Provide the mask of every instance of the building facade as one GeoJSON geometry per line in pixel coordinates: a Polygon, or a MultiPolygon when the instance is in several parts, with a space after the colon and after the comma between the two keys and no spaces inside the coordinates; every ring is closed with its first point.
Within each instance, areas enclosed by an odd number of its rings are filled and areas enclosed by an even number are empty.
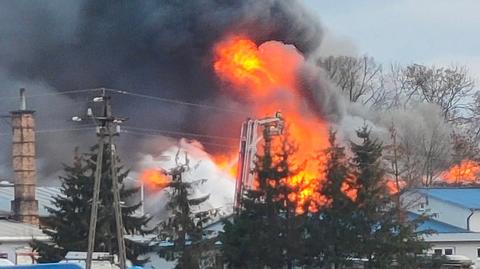
{"type": "Polygon", "coordinates": [[[467,257],[475,264],[475,268],[480,268],[480,188],[448,187],[450,188],[421,188],[413,189],[405,193],[402,197],[402,202],[407,208],[410,213],[411,218],[424,214],[430,215],[431,219],[423,223],[418,230],[433,230],[435,233],[425,236],[425,240],[431,244],[430,253],[442,255],[461,255],[467,257]]]}

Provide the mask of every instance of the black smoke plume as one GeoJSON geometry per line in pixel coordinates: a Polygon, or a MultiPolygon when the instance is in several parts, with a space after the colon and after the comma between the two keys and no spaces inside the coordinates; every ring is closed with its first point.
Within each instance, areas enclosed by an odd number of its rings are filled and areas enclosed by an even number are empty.
{"type": "MultiPolygon", "coordinates": [[[[27,84],[29,94],[36,94],[48,91],[65,91],[75,89],[105,87],[193,102],[213,104],[220,106],[235,106],[235,102],[219,94],[219,84],[211,67],[212,49],[215,43],[227,35],[234,33],[247,35],[259,43],[269,40],[276,40],[295,45],[305,55],[310,55],[320,46],[322,30],[318,22],[296,0],[184,0],[100,1],[96,0],[78,1],[52,0],[48,1],[17,0],[0,2],[0,71],[2,95],[14,95],[18,89],[10,87],[27,84]]],[[[175,130],[186,132],[205,132],[205,126],[218,135],[238,136],[240,122],[244,116],[228,114],[222,117],[222,112],[168,104],[133,97],[117,96],[114,104],[116,113],[131,118],[127,125],[175,130]],[[218,122],[229,122],[238,128],[219,128],[218,122]],[[215,124],[212,118],[219,119],[215,124]]],[[[81,103],[90,97],[78,95],[67,100],[58,98],[48,101],[31,100],[31,105],[37,112],[39,130],[54,126],[71,126],[68,119],[87,105],[81,103]],[[51,122],[58,119],[57,125],[51,122]]],[[[63,156],[69,156],[82,134],[60,136],[53,144],[52,137],[39,137],[39,154],[58,168],[60,160],[67,161],[63,156]]],[[[12,102],[3,100],[3,109],[14,109],[12,102]]],[[[135,145],[136,138],[126,138],[130,146],[135,145]]],[[[2,155],[8,155],[9,151],[2,147],[2,155]]],[[[45,170],[54,169],[46,163],[45,170]]],[[[3,163],[8,162],[8,158],[3,158],[3,163]]],[[[0,137],[4,146],[4,137],[0,137]]]]}

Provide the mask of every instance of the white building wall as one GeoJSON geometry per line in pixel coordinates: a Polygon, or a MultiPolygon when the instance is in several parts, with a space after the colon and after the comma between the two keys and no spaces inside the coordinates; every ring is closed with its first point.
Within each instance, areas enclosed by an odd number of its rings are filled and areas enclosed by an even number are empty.
{"type": "Polygon", "coordinates": [[[32,261],[31,257],[22,255],[21,254],[21,253],[30,252],[29,246],[29,242],[0,242],[0,253],[6,253],[8,256],[8,260],[16,264],[30,264],[34,261],[32,261]]]}
{"type": "MultiPolygon", "coordinates": [[[[407,209],[412,212],[419,214],[425,213],[430,214],[434,214],[433,218],[439,221],[455,226],[465,229],[467,229],[467,219],[471,212],[469,209],[466,209],[451,203],[430,197],[417,193],[411,193],[403,196],[402,200],[403,204],[407,205],[407,209]]],[[[476,218],[475,222],[475,226],[480,232],[480,211],[479,214],[476,218]]]]}
{"type": "Polygon", "coordinates": [[[430,213],[435,214],[434,218],[439,221],[455,226],[465,229],[468,229],[467,224],[467,219],[471,212],[470,210],[456,206],[450,203],[435,199],[429,197],[427,206],[430,210],[430,213]]]}
{"type": "Polygon", "coordinates": [[[480,259],[477,258],[477,248],[480,248],[480,242],[433,242],[435,243],[431,243],[431,249],[429,252],[433,253],[433,249],[440,248],[444,249],[445,248],[453,248],[454,250],[454,255],[462,255],[467,257],[472,260],[475,264],[473,268],[480,269],[480,259]]]}

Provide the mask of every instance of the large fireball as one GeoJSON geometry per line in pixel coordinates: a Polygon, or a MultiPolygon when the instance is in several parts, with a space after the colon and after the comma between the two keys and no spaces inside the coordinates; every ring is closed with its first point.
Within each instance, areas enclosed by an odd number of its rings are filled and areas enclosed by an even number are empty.
{"type": "Polygon", "coordinates": [[[317,201],[310,206],[311,211],[317,210],[317,205],[324,203],[316,190],[321,181],[323,170],[314,159],[318,152],[328,147],[328,124],[314,113],[301,93],[299,82],[300,69],[304,63],[304,59],[294,46],[275,41],[269,41],[258,46],[250,39],[240,36],[234,36],[218,43],[215,48],[215,59],[213,67],[217,75],[224,81],[228,83],[227,89],[232,90],[234,94],[244,97],[252,105],[254,116],[261,117],[273,114],[277,111],[281,111],[289,127],[290,138],[298,144],[298,153],[293,157],[292,166],[297,165],[306,161],[306,166],[300,174],[289,179],[289,184],[298,188],[298,192],[289,198],[297,202],[299,212],[307,201],[312,200],[317,201]]]}

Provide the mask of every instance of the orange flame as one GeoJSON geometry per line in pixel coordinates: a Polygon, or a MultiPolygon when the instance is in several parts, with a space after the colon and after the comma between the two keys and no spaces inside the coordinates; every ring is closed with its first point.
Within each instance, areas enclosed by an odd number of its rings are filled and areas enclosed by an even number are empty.
{"type": "Polygon", "coordinates": [[[480,177],[480,165],[478,162],[471,160],[463,160],[458,164],[453,166],[448,170],[442,173],[440,177],[448,183],[476,183],[480,177]]]}
{"type": "Polygon", "coordinates": [[[237,153],[232,153],[232,156],[224,155],[213,156],[213,159],[216,165],[220,170],[225,172],[233,178],[236,178],[237,172],[237,153]]]}
{"type": "Polygon", "coordinates": [[[290,137],[298,144],[298,150],[292,162],[302,163],[308,161],[306,166],[300,174],[289,179],[288,183],[300,190],[294,195],[290,195],[288,199],[297,201],[297,212],[303,212],[303,207],[307,206],[310,211],[316,211],[319,205],[323,203],[322,199],[316,191],[320,183],[319,178],[324,178],[321,174],[324,169],[318,167],[317,161],[312,161],[318,151],[328,147],[328,124],[314,113],[302,96],[300,87],[297,80],[298,74],[304,61],[303,57],[294,46],[275,41],[269,41],[257,46],[253,41],[241,36],[233,36],[217,44],[215,48],[215,59],[213,67],[217,75],[223,80],[231,84],[229,88],[237,94],[249,99],[253,107],[253,112],[256,116],[261,117],[274,114],[279,109],[289,126],[290,137]],[[314,202],[308,205],[310,200],[314,202]]]}
{"type": "Polygon", "coordinates": [[[396,181],[392,178],[387,178],[386,181],[385,185],[390,194],[396,194],[400,191],[406,187],[406,182],[403,180],[399,180],[398,185],[398,187],[396,181]]]}
{"type": "Polygon", "coordinates": [[[141,181],[145,183],[148,187],[153,188],[158,188],[162,189],[166,187],[170,182],[170,180],[166,174],[159,170],[155,169],[145,169],[141,174],[139,178],[141,181]]]}

